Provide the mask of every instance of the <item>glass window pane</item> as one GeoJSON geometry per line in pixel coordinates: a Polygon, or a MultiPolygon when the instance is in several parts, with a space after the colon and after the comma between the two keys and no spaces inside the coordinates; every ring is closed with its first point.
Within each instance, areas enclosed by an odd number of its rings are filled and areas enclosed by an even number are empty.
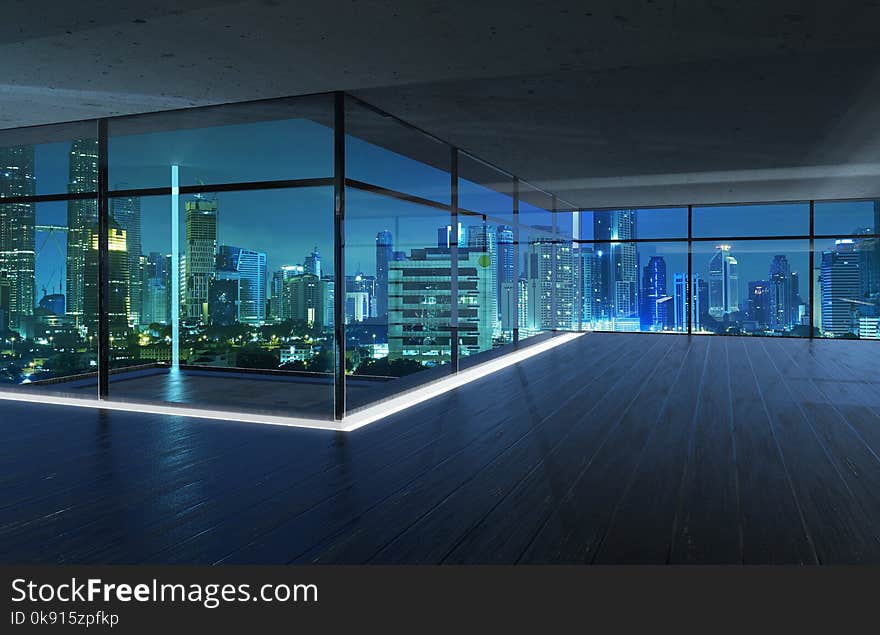
{"type": "MultiPolygon", "coordinates": [[[[348,187],[346,195],[345,305],[347,360],[347,401],[350,410],[390,396],[423,382],[448,374],[451,354],[451,303],[450,214],[446,211],[348,187]]],[[[484,276],[473,279],[468,270],[484,264],[478,255],[468,255],[467,233],[460,230],[459,289],[461,294],[476,293],[478,299],[474,307],[482,312],[484,323],[478,323],[472,337],[486,339],[491,344],[490,316],[478,301],[490,293],[489,278],[484,276]]]]}
{"type": "Polygon", "coordinates": [[[809,336],[809,240],[761,241],[738,240],[719,244],[707,241],[693,243],[693,261],[695,300],[696,306],[694,332],[711,334],[809,336]]]}
{"type": "Polygon", "coordinates": [[[56,392],[89,398],[97,396],[97,250],[95,246],[97,223],[96,201],[80,201],[0,205],[0,334],[3,349],[0,384],[19,385],[28,390],[56,392]]]}
{"type": "Polygon", "coordinates": [[[331,187],[236,191],[182,196],[177,199],[178,265],[175,277],[172,236],[174,226],[172,197],[114,198],[110,200],[111,224],[110,265],[111,287],[110,310],[112,378],[109,392],[113,400],[170,402],[204,407],[326,419],[333,417],[333,195],[331,187]],[[174,297],[179,298],[179,328],[174,329],[174,297]],[[176,341],[180,362],[179,370],[171,366],[176,341]]]}
{"type": "Polygon", "coordinates": [[[460,209],[487,216],[489,220],[501,224],[511,225],[514,221],[513,214],[514,202],[513,193],[514,189],[513,178],[463,153],[459,153],[459,173],[458,192],[460,209]]]}
{"type": "Polygon", "coordinates": [[[820,337],[843,338],[880,339],[880,239],[843,237],[844,238],[815,240],[814,273],[815,308],[814,323],[820,337]]]}
{"type": "Polygon", "coordinates": [[[111,119],[109,127],[109,183],[111,191],[169,186],[170,165],[180,166],[180,186],[332,177],[333,152],[332,101],[327,95],[212,107],[111,119]]]}
{"type": "Polygon", "coordinates": [[[715,237],[786,236],[809,235],[809,203],[787,203],[785,204],[758,204],[693,207],[693,237],[715,237]]]}
{"type": "MultiPolygon", "coordinates": [[[[648,331],[655,332],[687,332],[687,301],[686,284],[688,268],[688,248],[686,242],[654,242],[650,243],[609,242],[581,245],[574,251],[575,284],[580,296],[581,310],[580,327],[586,330],[630,332],[648,331]]],[[[615,221],[621,227],[632,220],[632,214],[621,212],[615,221]]]]}
{"type": "Polygon", "coordinates": [[[845,236],[855,236],[863,234],[880,233],[880,201],[851,201],[847,202],[815,202],[814,207],[814,230],[816,235],[845,236]]]}
{"type": "Polygon", "coordinates": [[[97,124],[93,122],[75,123],[0,131],[0,198],[10,197],[72,193],[91,193],[97,191],[97,124]]]}
{"type": "Polygon", "coordinates": [[[451,147],[402,123],[393,117],[385,116],[349,97],[346,101],[346,178],[449,205],[451,201],[451,147]]]}
{"type": "Polygon", "coordinates": [[[632,222],[628,223],[625,234],[619,228],[616,238],[621,239],[656,239],[675,238],[686,239],[688,235],[688,211],[686,206],[675,208],[653,208],[585,211],[581,213],[581,221],[580,238],[584,240],[599,240],[612,238],[613,218],[622,213],[632,217],[632,222]]]}

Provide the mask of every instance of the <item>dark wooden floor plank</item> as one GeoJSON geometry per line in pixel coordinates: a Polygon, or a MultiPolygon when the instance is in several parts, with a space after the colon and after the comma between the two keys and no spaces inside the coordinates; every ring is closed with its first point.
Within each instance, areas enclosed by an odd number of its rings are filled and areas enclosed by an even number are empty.
{"type": "Polygon", "coordinates": [[[346,434],[0,401],[0,562],[166,563],[235,562],[492,562],[853,563],[880,563],[880,381],[876,343],[630,334],[590,334],[368,427],[346,434]]]}
{"type": "Polygon", "coordinates": [[[605,385],[583,404],[577,416],[577,427],[564,438],[540,438],[541,445],[545,450],[544,456],[528,474],[480,524],[457,545],[444,561],[451,563],[498,563],[518,561],[566,494],[577,477],[588,464],[595,451],[630,405],[642,381],[651,375],[654,366],[678,342],[670,340],[651,341],[637,336],[628,336],[638,352],[631,353],[623,366],[616,364],[608,368],[605,374],[605,385]]]}
{"type": "Polygon", "coordinates": [[[735,441],[737,449],[737,477],[740,485],[743,541],[743,564],[798,564],[818,562],[815,549],[807,532],[773,433],[769,414],[763,405],[759,385],[746,351],[746,338],[726,338],[727,363],[734,402],[733,412],[735,441]]]}
{"type": "Polygon", "coordinates": [[[866,531],[868,524],[862,510],[854,502],[852,494],[822,445],[795,395],[785,381],[775,359],[768,352],[762,341],[756,338],[745,342],[746,351],[756,378],[762,403],[770,418],[772,432],[777,443],[794,496],[820,562],[830,564],[864,561],[870,540],[866,531]]]}
{"type": "Polygon", "coordinates": [[[736,456],[737,451],[733,431],[733,403],[725,342],[723,338],[712,338],[709,344],[706,365],[709,375],[704,378],[696,406],[694,426],[688,460],[684,473],[680,505],[676,512],[669,563],[676,564],[707,563],[714,564],[742,562],[742,527],[740,505],[740,489],[737,475],[736,456]]]}
{"type": "MultiPolygon", "coordinates": [[[[391,528],[382,519],[388,514],[388,506],[402,501],[401,495],[371,511],[372,524],[359,520],[356,534],[350,532],[335,538],[331,548],[317,547],[312,551],[319,554],[317,561],[357,562],[366,560],[385,563],[410,561],[428,563],[441,562],[473,524],[464,522],[458,510],[468,509],[474,517],[483,517],[496,505],[505,492],[513,488],[527,472],[524,468],[539,463],[546,454],[543,444],[533,442],[536,437],[563,439],[574,423],[584,401],[603,378],[606,370],[619,356],[620,348],[615,348],[603,357],[592,356],[589,370],[579,373],[581,380],[571,393],[556,401],[556,407],[546,406],[543,419],[530,429],[523,437],[470,479],[444,497],[437,495],[449,490],[446,483],[437,486],[426,480],[413,486],[424,490],[425,495],[412,495],[412,491],[407,492],[408,500],[412,503],[405,516],[414,520],[404,532],[391,528]],[[429,501],[438,501],[432,508],[429,501]]],[[[396,517],[405,517],[399,511],[396,517]]]]}
{"type": "Polygon", "coordinates": [[[601,544],[592,555],[590,562],[601,563],[616,561],[624,563],[637,562],[661,564],[668,560],[676,513],[681,495],[683,475],[689,460],[688,455],[699,399],[705,379],[711,338],[693,338],[692,346],[684,357],[682,367],[657,413],[656,424],[623,494],[616,505],[601,544]]]}
{"type": "MultiPolygon", "coordinates": [[[[528,563],[550,563],[558,560],[589,563],[595,560],[608,535],[621,499],[625,496],[644,456],[645,449],[662,423],[658,421],[673,395],[677,394],[675,387],[692,354],[700,355],[707,342],[699,339],[676,340],[672,353],[655,365],[652,375],[638,384],[631,404],[620,416],[619,421],[595,452],[524,552],[521,561],[528,563]]],[[[621,528],[621,532],[628,530],[626,526],[621,528]]]]}

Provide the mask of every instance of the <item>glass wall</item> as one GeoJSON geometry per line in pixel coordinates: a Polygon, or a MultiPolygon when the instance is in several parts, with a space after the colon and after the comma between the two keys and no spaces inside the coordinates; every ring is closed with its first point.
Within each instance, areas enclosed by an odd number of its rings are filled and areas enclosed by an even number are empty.
{"type": "Polygon", "coordinates": [[[880,328],[880,204],[862,200],[583,210],[352,97],[337,93],[5,131],[0,131],[0,389],[57,392],[82,397],[175,404],[323,419],[334,418],[563,330],[579,330],[878,339],[880,328]]]}
{"type": "Polygon", "coordinates": [[[463,363],[467,364],[472,356],[512,343],[519,326],[518,304],[518,281],[521,274],[517,256],[519,249],[516,238],[520,232],[516,212],[514,178],[464,153],[460,153],[458,161],[458,191],[460,235],[460,244],[463,249],[460,274],[465,285],[460,284],[458,313],[459,323],[459,352],[463,363]]]}
{"type": "MultiPolygon", "coordinates": [[[[21,388],[29,391],[75,393],[85,383],[94,382],[97,375],[96,334],[97,322],[97,262],[90,250],[97,223],[97,122],[87,122],[3,131],[0,135],[0,348],[0,389],[21,388]]],[[[83,396],[96,397],[96,393],[87,391],[83,396]]]]}
{"type": "Polygon", "coordinates": [[[880,204],[874,201],[850,200],[709,206],[581,211],[574,218],[576,288],[584,299],[578,303],[580,327],[586,330],[687,332],[709,334],[877,339],[880,319],[880,235],[880,204]],[[664,297],[665,311],[655,308],[664,297]]]}

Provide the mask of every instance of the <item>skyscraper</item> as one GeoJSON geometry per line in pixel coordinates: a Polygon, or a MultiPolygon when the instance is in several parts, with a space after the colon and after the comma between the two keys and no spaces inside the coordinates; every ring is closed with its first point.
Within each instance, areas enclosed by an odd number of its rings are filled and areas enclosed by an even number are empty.
{"type": "Polygon", "coordinates": [[[667,269],[665,259],[661,256],[652,256],[644,269],[642,292],[643,307],[641,314],[641,325],[644,330],[664,330],[669,324],[667,302],[671,299],[667,294],[667,269]]]}
{"type": "Polygon", "coordinates": [[[218,255],[218,263],[222,261],[226,270],[237,271],[240,277],[240,322],[254,324],[264,323],[266,319],[267,281],[267,254],[229,245],[224,245],[219,248],[218,255]]]}
{"type": "Polygon", "coordinates": [[[143,295],[141,324],[146,325],[155,324],[170,324],[170,304],[171,282],[170,277],[171,269],[168,255],[157,252],[151,252],[146,258],[142,273],[143,279],[142,285],[143,295]]]}
{"type": "Polygon", "coordinates": [[[735,257],[730,254],[731,247],[727,245],[718,245],[715,252],[711,257],[709,269],[709,315],[718,320],[722,319],[726,316],[739,310],[739,290],[738,286],[737,261],[735,257]]]}
{"type": "MultiPolygon", "coordinates": [[[[93,317],[84,315],[86,299],[85,260],[90,248],[93,227],[98,223],[96,202],[91,200],[73,200],[68,202],[67,219],[68,232],[67,249],[67,313],[73,316],[77,327],[92,322],[93,317]]],[[[96,139],[82,139],[73,141],[69,155],[69,171],[68,192],[73,193],[97,192],[97,180],[98,148],[96,139]]],[[[89,306],[97,306],[97,298],[89,299],[89,306]]],[[[96,282],[88,285],[90,290],[96,291],[96,282]]]]}
{"type": "Polygon", "coordinates": [[[598,242],[596,246],[599,269],[597,303],[597,318],[611,320],[621,318],[631,318],[638,315],[638,297],[639,277],[637,244],[630,242],[617,242],[631,240],[637,237],[636,210],[611,210],[594,212],[594,237],[598,242]]]}
{"type": "Polygon", "coordinates": [[[764,329],[770,326],[774,311],[774,306],[771,300],[774,291],[772,284],[764,280],[750,281],[748,285],[749,290],[748,297],[748,309],[749,319],[754,322],[758,329],[764,329]]]}
{"type": "Polygon", "coordinates": [[[285,306],[285,311],[292,320],[304,322],[310,326],[322,326],[322,321],[324,314],[324,290],[320,279],[312,274],[305,273],[300,275],[294,275],[284,282],[283,302],[285,306]]]}
{"type": "Polygon", "coordinates": [[[479,225],[472,225],[467,228],[467,247],[471,252],[483,254],[481,261],[489,270],[485,272],[489,282],[489,296],[480,299],[481,306],[489,307],[497,322],[498,310],[498,284],[497,280],[498,272],[497,231],[491,226],[483,223],[479,225]]]}
{"type": "Polygon", "coordinates": [[[303,267],[305,273],[309,273],[320,278],[322,274],[321,271],[321,258],[317,248],[317,246],[315,246],[312,252],[306,256],[303,267]]]}
{"type": "Polygon", "coordinates": [[[769,326],[776,330],[784,330],[789,329],[795,316],[794,301],[790,266],[785,255],[775,255],[771,264],[769,274],[770,309],[769,320],[769,326]]]}
{"type": "Polygon", "coordinates": [[[526,282],[527,293],[526,298],[519,301],[526,306],[525,321],[520,323],[520,327],[534,332],[559,328],[570,328],[573,311],[573,289],[574,281],[571,246],[566,244],[556,244],[550,239],[541,238],[529,243],[522,274],[526,282]],[[554,290],[556,295],[556,312],[554,316],[554,290]],[[556,279],[556,287],[553,286],[554,274],[556,279]]]}
{"type": "MultiPolygon", "coordinates": [[[[0,277],[8,281],[8,305],[0,331],[10,327],[17,330],[21,327],[22,319],[33,314],[36,299],[35,278],[35,205],[31,203],[0,203],[0,277]]],[[[32,146],[14,146],[0,149],[0,199],[9,197],[30,196],[35,194],[34,151],[32,146]]]]}
{"type": "Polygon", "coordinates": [[[388,304],[388,277],[389,263],[394,260],[393,241],[393,237],[390,231],[384,230],[377,233],[376,240],[376,308],[377,318],[383,322],[387,322],[388,304]]]}
{"type": "Polygon", "coordinates": [[[688,328],[687,319],[687,298],[688,294],[687,285],[687,274],[683,273],[675,273],[673,279],[673,314],[672,325],[675,331],[682,332],[687,332],[688,328]]]}
{"type": "Polygon", "coordinates": [[[505,306],[508,296],[512,295],[514,279],[515,262],[514,233],[512,227],[505,225],[500,225],[496,228],[497,262],[497,304],[503,330],[508,331],[512,328],[511,313],[507,311],[507,318],[505,321],[505,306]]]}
{"type": "Polygon", "coordinates": [[[198,197],[185,202],[185,248],[184,261],[181,270],[184,280],[182,291],[184,301],[182,312],[183,316],[192,320],[200,320],[207,324],[207,306],[210,281],[214,271],[217,248],[217,232],[218,228],[217,201],[198,197]]]}
{"type": "Polygon", "coordinates": [[[230,252],[228,247],[222,245],[218,252],[215,271],[210,283],[208,302],[208,311],[210,324],[214,326],[231,326],[241,321],[241,276],[237,268],[238,264],[234,252],[230,252]]]}
{"type": "Polygon", "coordinates": [[[851,239],[836,240],[834,248],[823,252],[820,277],[821,285],[821,323],[823,335],[840,336],[855,334],[857,330],[858,305],[861,280],[859,262],[858,241],[851,239]]]}
{"type": "MultiPolygon", "coordinates": [[[[129,258],[129,264],[130,322],[138,326],[141,322],[142,306],[142,283],[143,275],[141,271],[140,261],[142,254],[141,223],[141,202],[139,197],[124,197],[111,199],[110,215],[126,233],[129,258]]],[[[117,185],[117,189],[123,189],[125,185],[117,185]]]]}
{"type": "MultiPolygon", "coordinates": [[[[129,260],[126,231],[111,219],[108,232],[109,248],[108,252],[110,277],[109,282],[108,315],[109,334],[112,338],[123,339],[128,335],[129,297],[129,260]]],[[[89,230],[89,248],[85,255],[83,274],[83,308],[84,322],[90,335],[98,335],[98,279],[99,257],[98,247],[99,237],[99,229],[96,222],[89,230]]],[[[125,348],[115,346],[111,348],[125,348]]]]}
{"type": "Polygon", "coordinates": [[[273,273],[271,284],[270,310],[271,318],[277,322],[282,322],[291,319],[288,305],[283,301],[284,291],[284,285],[287,280],[296,275],[301,275],[305,272],[303,265],[285,265],[273,273]]]}

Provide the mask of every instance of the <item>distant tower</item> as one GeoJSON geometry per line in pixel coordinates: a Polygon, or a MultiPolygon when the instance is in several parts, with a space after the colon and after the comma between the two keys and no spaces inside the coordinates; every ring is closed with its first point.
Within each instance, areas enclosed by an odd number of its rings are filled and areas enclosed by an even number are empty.
{"type": "Polygon", "coordinates": [[[834,249],[824,251],[822,255],[821,274],[821,322],[823,335],[840,336],[856,333],[854,318],[860,287],[860,275],[858,241],[850,239],[835,240],[834,249]]]}
{"type": "Polygon", "coordinates": [[[304,272],[317,276],[319,279],[321,276],[321,258],[317,248],[317,246],[315,246],[312,252],[306,256],[304,263],[304,272]]]}
{"type": "MultiPolygon", "coordinates": [[[[93,227],[98,223],[96,202],[92,200],[73,200],[68,202],[67,219],[68,232],[67,249],[67,312],[74,317],[77,325],[88,324],[92,320],[92,316],[84,316],[86,287],[85,274],[85,260],[90,247],[90,240],[93,227]]],[[[68,192],[73,193],[97,192],[98,145],[96,139],[82,139],[73,141],[69,155],[69,171],[68,192]]],[[[89,286],[90,290],[97,290],[96,283],[89,286]]],[[[97,298],[89,300],[90,306],[97,302],[97,298]]]]}
{"type": "Polygon", "coordinates": [[[652,256],[644,269],[642,292],[643,306],[641,314],[641,324],[643,329],[656,330],[664,330],[668,323],[667,306],[668,302],[667,291],[667,269],[665,259],[661,256],[652,256]]]}
{"type": "MultiPolygon", "coordinates": [[[[139,197],[123,197],[112,199],[110,212],[112,217],[116,222],[126,233],[130,265],[129,266],[130,322],[135,325],[140,324],[142,315],[142,282],[143,276],[140,263],[142,252],[141,225],[141,202],[139,197]]],[[[125,189],[125,185],[121,184],[115,189],[125,189]]]]}
{"type": "Polygon", "coordinates": [[[739,310],[739,296],[737,266],[737,259],[730,254],[731,247],[727,245],[718,245],[710,261],[709,272],[709,314],[716,319],[722,319],[726,316],[739,310]]]}
{"type": "MultiPolygon", "coordinates": [[[[0,279],[5,279],[4,288],[7,295],[3,317],[4,323],[0,324],[0,332],[8,328],[19,329],[22,318],[33,314],[36,297],[35,278],[35,205],[31,203],[9,203],[0,205],[0,279]]],[[[0,149],[0,199],[17,196],[31,196],[35,194],[34,151],[33,146],[14,146],[0,149]]]]}
{"type": "Polygon", "coordinates": [[[485,223],[478,225],[472,225],[467,228],[467,247],[470,252],[483,254],[480,260],[487,268],[486,275],[489,286],[489,297],[480,298],[480,306],[487,307],[497,320],[498,310],[498,292],[497,275],[498,271],[497,252],[497,232],[489,225],[485,223]]]}
{"type": "Polygon", "coordinates": [[[772,284],[764,280],[749,282],[748,306],[749,318],[757,324],[758,328],[764,329],[771,325],[773,314],[772,296],[774,291],[772,284]]]}
{"type": "MultiPolygon", "coordinates": [[[[111,220],[108,232],[109,248],[108,252],[110,273],[108,307],[110,336],[122,340],[128,334],[129,298],[128,284],[130,279],[126,232],[118,224],[111,220]]],[[[83,274],[84,286],[83,302],[84,322],[90,335],[98,335],[98,309],[99,229],[96,223],[89,231],[89,248],[85,255],[83,274]]]]}
{"type": "Polygon", "coordinates": [[[242,323],[261,324],[266,322],[267,276],[267,254],[237,247],[224,245],[219,248],[217,259],[225,271],[238,271],[240,283],[240,319],[242,323]]]}
{"type": "Polygon", "coordinates": [[[208,323],[207,306],[211,278],[214,270],[217,247],[218,218],[217,213],[217,201],[197,197],[185,202],[185,249],[183,273],[185,284],[183,288],[184,302],[183,317],[208,323]]]}
{"type": "Polygon", "coordinates": [[[376,308],[377,318],[382,322],[387,322],[388,304],[388,280],[389,262],[394,261],[393,242],[393,238],[391,232],[386,229],[377,233],[376,240],[376,308]]]}
{"type": "Polygon", "coordinates": [[[687,284],[687,274],[683,273],[675,273],[673,281],[673,315],[672,324],[675,331],[682,332],[687,332],[688,328],[687,319],[687,297],[688,293],[687,284]]]}
{"type": "Polygon", "coordinates": [[[772,329],[781,330],[790,329],[793,313],[793,295],[790,265],[785,255],[776,255],[773,259],[769,273],[770,308],[769,325],[772,329]]]}
{"type": "MultiPolygon", "coordinates": [[[[515,252],[514,245],[514,233],[512,227],[505,225],[499,225],[496,230],[497,258],[497,304],[499,311],[499,317],[504,322],[505,309],[504,308],[507,297],[512,296],[514,277],[515,252]]],[[[501,326],[505,330],[509,330],[513,327],[507,319],[508,326],[501,326]]]]}
{"type": "Polygon", "coordinates": [[[638,297],[639,277],[637,244],[630,242],[617,242],[631,240],[637,238],[636,211],[631,209],[594,212],[594,230],[599,268],[597,302],[597,319],[629,318],[638,315],[638,297]]]}

